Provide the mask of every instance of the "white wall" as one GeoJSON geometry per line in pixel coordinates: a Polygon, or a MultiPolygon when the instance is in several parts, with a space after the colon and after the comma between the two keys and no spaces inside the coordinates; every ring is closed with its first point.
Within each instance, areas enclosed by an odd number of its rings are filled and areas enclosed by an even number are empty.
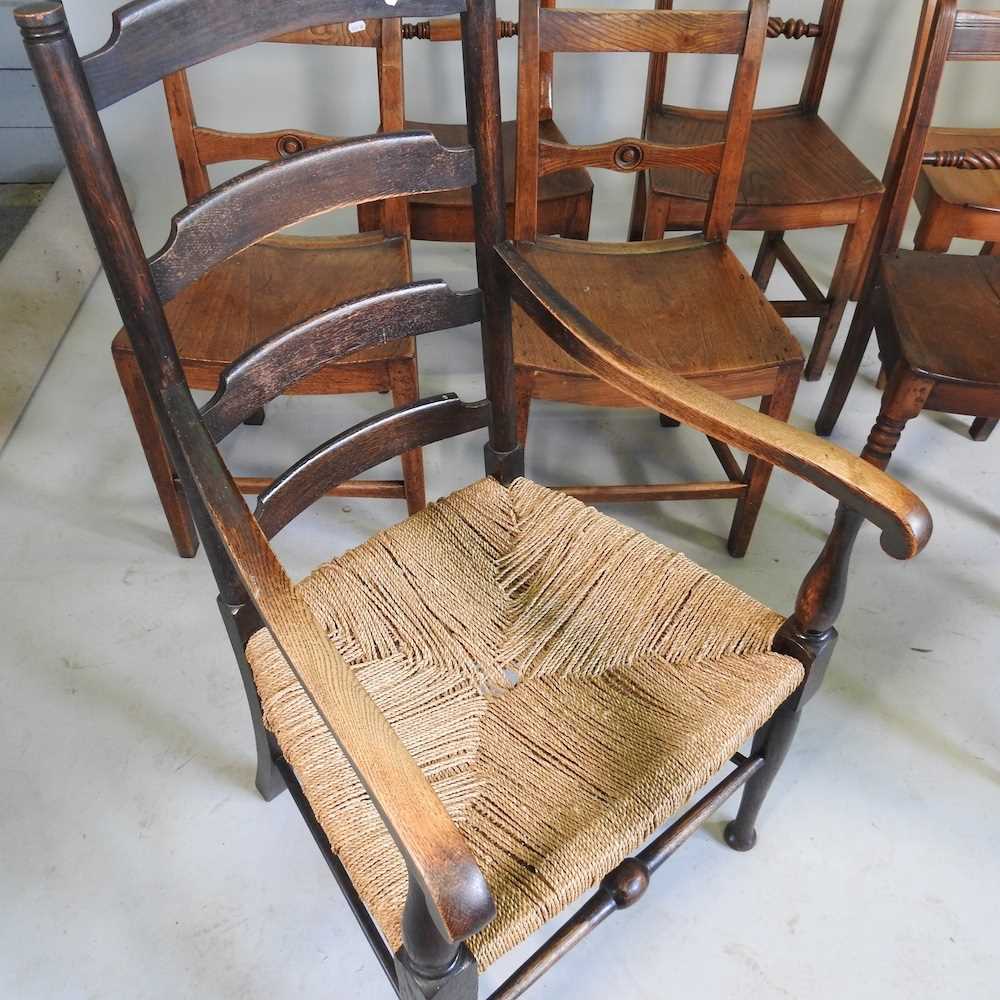
{"type": "MultiPolygon", "coordinates": [[[[262,130],[293,127],[346,135],[371,132],[377,122],[374,57],[371,50],[259,44],[191,70],[196,106],[202,124],[262,130]]],[[[848,0],[822,109],[825,118],[877,176],[881,175],[905,83],[921,0],[848,0]]],[[[562,54],[556,58],[555,104],[557,121],[571,141],[598,141],[635,133],[639,130],[647,57],[629,54],[562,54]]],[[[165,237],[169,215],[183,204],[161,88],[153,87],[103,113],[112,144],[136,197],[140,223],[150,251],[165,237]]],[[[407,114],[415,120],[461,120],[464,116],[459,45],[405,42],[407,114]]],[[[936,121],[953,125],[1000,124],[994,112],[1000,68],[990,64],[959,64],[949,69],[936,121]]],[[[688,56],[673,58],[667,92],[674,101],[721,106],[730,86],[732,59],[688,56]]],[[[778,39],[769,42],[757,105],[791,104],[798,95],[811,43],[778,39]]],[[[624,238],[633,178],[595,171],[598,188],[593,235],[609,239],[624,238]]],[[[81,53],[103,44],[110,30],[110,13],[121,0],[63,0],[81,53]]],[[[840,233],[823,232],[803,239],[806,254],[828,275],[839,247],[840,233]]],[[[500,42],[505,117],[514,116],[516,40],[500,42]]],[[[772,0],[772,14],[816,20],[822,0],[772,0]]],[[[679,0],[678,6],[724,9],[741,6],[738,0],[679,0]]],[[[498,0],[498,16],[516,19],[515,0],[498,0]]],[[[605,0],[605,6],[636,7],[652,6],[639,2],[605,0]]],[[[992,8],[996,0],[966,0],[965,7],[992,8]]],[[[595,0],[566,0],[566,6],[599,6],[595,0]]],[[[334,226],[348,229],[354,216],[342,215],[334,226]]]]}

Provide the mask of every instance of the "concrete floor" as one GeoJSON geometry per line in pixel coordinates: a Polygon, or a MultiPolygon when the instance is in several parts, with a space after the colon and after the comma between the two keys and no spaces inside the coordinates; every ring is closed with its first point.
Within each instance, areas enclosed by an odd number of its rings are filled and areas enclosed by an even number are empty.
{"type": "MultiPolygon", "coordinates": [[[[266,805],[252,791],[253,747],[244,695],[216,613],[207,565],[175,557],[113,371],[107,348],[118,318],[103,278],[91,292],[0,460],[0,614],[3,620],[0,855],[0,998],[385,998],[391,993],[288,796],[266,805]]],[[[642,905],[609,921],[528,994],[540,998],[740,998],[744,1000],[875,998],[995,999],[1000,993],[1000,851],[1000,670],[1000,496],[996,441],[977,446],[964,436],[966,420],[927,414],[907,429],[893,471],[926,498],[938,525],[929,549],[916,561],[902,565],[881,554],[873,528],[859,542],[838,655],[768,803],[755,852],[736,856],[718,838],[730,805],[656,878],[642,905]]],[[[831,521],[833,501],[781,472],[773,481],[749,557],[737,563],[724,554],[730,502],[614,507],[612,513],[687,553],[777,608],[786,610],[831,521]]],[[[654,416],[536,405],[528,471],[537,480],[718,476],[711,451],[691,430],[662,431],[654,416]]],[[[276,402],[263,429],[244,428],[227,450],[241,469],[277,468],[344,425],[385,405],[377,396],[350,399],[276,402]]],[[[279,551],[296,575],[403,515],[401,503],[324,501],[279,537],[279,551]]],[[[465,329],[421,342],[424,391],[477,392],[478,333],[465,329]]],[[[439,495],[481,474],[481,439],[469,438],[427,449],[429,494],[439,495]]],[[[856,452],[878,408],[870,358],[836,438],[856,452]]],[[[458,288],[470,283],[468,251],[420,246],[418,276],[444,273],[458,288]]],[[[793,422],[809,428],[826,381],[801,387],[793,422]]],[[[484,996],[527,954],[527,946],[485,975],[484,996]]]]}

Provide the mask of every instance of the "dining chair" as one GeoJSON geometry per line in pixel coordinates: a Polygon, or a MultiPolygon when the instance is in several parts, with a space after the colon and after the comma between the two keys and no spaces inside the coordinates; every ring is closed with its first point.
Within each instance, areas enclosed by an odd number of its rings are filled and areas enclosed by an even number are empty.
{"type": "Polygon", "coordinates": [[[881,453],[888,462],[907,422],[926,409],[974,416],[986,437],[1000,415],[1000,258],[993,255],[966,256],[946,254],[937,247],[905,251],[900,248],[909,207],[925,170],[954,172],[1000,170],[1000,148],[933,148],[935,133],[930,126],[945,68],[950,62],[1000,60],[1000,12],[958,10],[956,0],[925,0],[910,77],[886,175],[891,178],[878,253],[872,260],[865,289],[832,382],[816,423],[818,434],[831,434],[855,379],[874,327],[887,382],[876,429],[881,453]]]}
{"type": "MultiPolygon", "coordinates": [[[[405,199],[397,198],[380,205],[377,231],[330,237],[274,236],[219,264],[167,304],[173,337],[188,384],[194,389],[215,391],[222,375],[235,360],[292,321],[303,319],[327,307],[408,280],[412,274],[409,221],[405,199]]],[[[204,126],[197,118],[185,68],[163,76],[163,83],[184,191],[190,205],[212,190],[208,167],[227,162],[281,160],[328,143],[332,137],[293,128],[264,132],[234,132],[204,126]]],[[[113,340],[112,352],[124,393],[178,552],[187,558],[195,555],[198,544],[193,518],[162,440],[130,337],[123,328],[113,340]]],[[[418,361],[412,337],[342,356],[288,389],[289,394],[323,395],[390,392],[396,405],[413,404],[419,397],[418,361]]],[[[378,100],[384,130],[403,130],[401,25],[399,18],[316,25],[264,41],[300,44],[369,46],[376,48],[378,59],[378,100]]],[[[369,479],[344,482],[333,491],[336,495],[405,500],[410,514],[424,508],[425,494],[422,454],[416,450],[401,455],[403,480],[369,479]]],[[[245,493],[258,494],[271,477],[238,476],[236,482],[245,493]]],[[[264,411],[249,416],[248,423],[262,423],[264,411]]]]}
{"type": "MultiPolygon", "coordinates": [[[[762,397],[761,410],[779,420],[788,420],[803,368],[801,347],[727,245],[743,163],[767,19],[755,16],[747,40],[714,36],[709,15],[693,14],[700,32],[648,33],[639,11],[582,15],[573,10],[549,12],[535,0],[523,0],[520,5],[517,170],[514,237],[532,247],[532,259],[550,282],[625,347],[653,362],[735,399],[762,397]],[[689,152],[681,157],[677,147],[647,139],[623,139],[578,147],[537,137],[537,95],[544,55],[554,52],[640,51],[651,38],[666,51],[739,56],[729,109],[723,120],[724,131],[710,141],[688,145],[689,152]],[[666,166],[708,177],[712,197],[701,207],[700,236],[618,244],[550,239],[539,232],[535,192],[538,178],[571,165],[600,167],[620,172],[648,171],[666,166]],[[554,29],[539,39],[540,18],[566,27],[565,38],[554,29]]],[[[636,407],[638,403],[558,348],[522,309],[514,312],[514,358],[519,440],[526,441],[533,399],[597,406],[636,407]]],[[[752,454],[743,468],[725,442],[709,438],[726,478],[722,481],[677,484],[569,485],[561,489],[588,502],[726,499],[737,502],[727,547],[734,558],[746,554],[771,473],[771,465],[752,454]]],[[[656,11],[673,15],[681,26],[689,12],[656,11]]]]}
{"type": "MultiPolygon", "coordinates": [[[[537,191],[540,230],[544,233],[585,240],[589,233],[594,183],[586,169],[571,168],[541,179],[537,191]]],[[[459,242],[473,242],[474,223],[471,193],[464,189],[457,191],[418,193],[409,199],[412,235],[414,239],[459,242]]],[[[418,43],[454,43],[460,39],[460,27],[457,18],[436,18],[431,20],[403,24],[403,38],[418,43]]],[[[545,139],[560,142],[565,140],[553,116],[553,67],[551,58],[543,64],[539,92],[539,131],[545,139]]],[[[516,121],[502,121],[501,130],[505,166],[504,193],[509,226],[513,219],[516,121]]],[[[467,125],[407,120],[406,128],[430,130],[444,146],[455,146],[468,142],[467,125]]],[[[375,204],[358,206],[362,229],[377,229],[379,208],[375,204]]],[[[516,37],[518,22],[497,20],[497,39],[516,37]]],[[[555,0],[545,0],[546,5],[554,5],[555,0]]]]}
{"type": "MultiPolygon", "coordinates": [[[[930,516],[917,497],[867,462],[634,356],[548,288],[519,244],[504,242],[499,96],[493,0],[471,0],[462,15],[470,147],[443,148],[429,132],[384,133],[321,147],[252,170],[179,212],[164,249],[146,259],[98,114],[164,75],[271,35],[325,21],[377,18],[386,13],[381,0],[140,0],[121,9],[110,44],[80,59],[58,3],[30,3],[16,15],[175,468],[188,498],[219,589],[218,603],[246,686],[258,747],[257,788],[269,800],[287,787],[394,989],[403,1000],[475,1000],[482,971],[591,889],[582,907],[491,996],[512,1000],[605,918],[638,902],[656,871],[725,801],[744,789],[725,841],[736,851],[753,847],[759,811],[832,654],[851,546],[865,518],[880,526],[883,549],[900,560],[916,555],[930,536],[930,516]],[[786,468],[841,501],[832,533],[787,619],[668,548],[592,509],[522,478],[523,453],[516,440],[509,291],[569,350],[648,405],[786,468]],[[478,287],[456,292],[440,281],[405,282],[326,309],[266,338],[226,371],[214,400],[199,410],[188,386],[163,305],[213,265],[281,229],[334,207],[471,184],[475,206],[478,287]],[[469,404],[448,393],[390,410],[334,437],[281,474],[249,510],[216,445],[220,439],[295,381],[363,346],[476,322],[482,323],[487,398],[469,404]],[[269,540],[334,485],[404,450],[487,429],[485,476],[291,583],[269,540]]],[[[765,6],[755,1],[750,14],[697,15],[691,23],[670,12],[645,12],[639,35],[653,46],[686,30],[711,31],[727,49],[755,47],[765,6]]],[[[394,15],[454,12],[465,0],[399,0],[394,15]]],[[[567,38],[563,11],[545,11],[538,23],[543,44],[567,38]]],[[[281,859],[272,859],[272,891],[281,893],[281,859]]]]}
{"type": "MultiPolygon", "coordinates": [[[[882,185],[819,115],[842,15],[844,0],[824,0],[818,22],[771,17],[768,24],[768,38],[815,40],[798,104],[755,111],[733,221],[733,229],[765,231],[752,275],[765,292],[777,261],[781,263],[804,299],[771,302],[781,317],[817,317],[819,325],[805,369],[806,380],[820,379],[849,300],[856,295],[883,191],[882,185]],[[787,231],[841,226],[847,227],[828,290],[824,292],[785,240],[787,231]]],[[[659,167],[637,175],[630,228],[631,240],[660,238],[665,231],[698,228],[711,192],[710,177],[683,169],[659,167]]],[[[651,55],[647,82],[643,136],[649,141],[682,145],[716,141],[724,134],[725,113],[665,104],[667,53],[651,55]]],[[[657,0],[657,9],[673,9],[675,0],[657,0]]]]}

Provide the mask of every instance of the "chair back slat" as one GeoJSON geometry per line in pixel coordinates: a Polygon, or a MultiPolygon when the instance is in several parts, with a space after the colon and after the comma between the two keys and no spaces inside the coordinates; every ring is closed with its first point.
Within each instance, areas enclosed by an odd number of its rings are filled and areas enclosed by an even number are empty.
{"type": "Polygon", "coordinates": [[[194,126],[192,132],[197,159],[203,166],[241,160],[272,162],[289,157],[310,149],[314,149],[343,140],[333,136],[298,130],[278,130],[270,132],[237,132],[194,126]]]}
{"type": "Polygon", "coordinates": [[[482,315],[482,297],[478,290],[454,292],[441,280],[427,280],[389,289],[337,306],[271,336],[232,363],[221,375],[217,392],[202,409],[202,418],[216,443],[240,426],[251,414],[336,359],[377,345],[479,322],[482,315]]]}
{"type": "Polygon", "coordinates": [[[626,173],[658,167],[675,167],[714,175],[715,182],[706,215],[705,232],[708,239],[725,239],[731,227],[740,178],[745,158],[761,57],[768,26],[767,0],[750,0],[746,11],[606,10],[563,10],[542,6],[538,0],[521,0],[519,22],[518,119],[514,239],[532,241],[537,235],[538,177],[572,167],[595,166],[626,173]],[[578,147],[541,139],[538,133],[539,115],[536,100],[545,50],[587,52],[645,51],[655,53],[735,54],[739,56],[722,142],[675,147],[632,138],[578,147]]]}
{"type": "Polygon", "coordinates": [[[747,13],[737,12],[653,10],[610,10],[542,9],[539,18],[539,49],[544,52],[643,52],[720,54],[738,54],[742,51],[747,31],[747,13]]]}
{"type": "Polygon", "coordinates": [[[655,143],[636,138],[623,138],[606,143],[575,146],[541,139],[539,146],[539,175],[543,176],[569,168],[594,166],[624,172],[648,169],[656,167],[675,167],[710,174],[719,174],[726,145],[722,142],[697,145],[681,146],[655,143]]]}
{"type": "Polygon", "coordinates": [[[168,241],[150,262],[160,300],[168,302],[212,267],[282,229],[334,209],[397,196],[469,187],[476,179],[475,158],[471,148],[443,148],[430,132],[408,132],[365,137],[300,153],[283,162],[266,164],[222,185],[175,216],[168,241]]]}
{"type": "Polygon", "coordinates": [[[99,111],[171,74],[249,44],[324,24],[408,17],[427,17],[464,12],[466,0],[400,0],[392,7],[383,0],[262,0],[214,0],[210,5],[198,0],[136,0],[115,12],[113,34],[106,45],[82,60],[95,105],[99,111]]]}
{"type": "Polygon", "coordinates": [[[381,40],[382,21],[377,19],[354,20],[348,23],[335,23],[319,25],[286,33],[265,40],[271,43],[323,45],[345,47],[362,47],[377,48],[381,40]]]}
{"type": "Polygon", "coordinates": [[[1000,59],[1000,10],[992,11],[958,11],[948,55],[948,60],[959,61],[988,61],[1000,59]]]}
{"type": "Polygon", "coordinates": [[[345,431],[316,449],[293,465],[260,494],[254,514],[265,535],[270,539],[299,514],[333,488],[401,453],[490,426],[490,403],[486,400],[466,404],[453,394],[444,394],[380,414],[345,431]]]}

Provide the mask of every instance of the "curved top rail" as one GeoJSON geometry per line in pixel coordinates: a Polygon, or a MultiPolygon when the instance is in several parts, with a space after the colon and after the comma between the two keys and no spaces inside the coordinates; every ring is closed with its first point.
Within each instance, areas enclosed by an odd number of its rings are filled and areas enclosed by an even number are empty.
{"type": "Polygon", "coordinates": [[[170,234],[163,248],[149,261],[160,297],[167,302],[212,267],[272,234],[317,215],[341,207],[395,196],[463,188],[473,184],[477,176],[472,148],[444,148],[429,131],[369,136],[336,143],[255,168],[216,188],[174,217],[170,234]]]}
{"type": "Polygon", "coordinates": [[[196,0],[134,0],[114,12],[112,34],[105,46],[82,59],[96,108],[103,109],[174,72],[259,41],[323,24],[372,19],[408,17],[426,18],[466,11],[466,0],[399,0],[394,5],[385,0],[242,0],[212,0],[211,4],[196,0]]]}

